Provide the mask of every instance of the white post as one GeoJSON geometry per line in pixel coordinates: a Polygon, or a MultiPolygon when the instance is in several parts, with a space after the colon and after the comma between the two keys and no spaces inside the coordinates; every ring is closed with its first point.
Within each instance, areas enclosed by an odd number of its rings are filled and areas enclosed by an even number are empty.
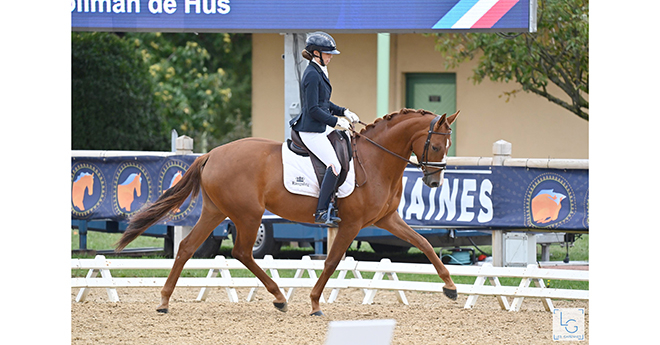
{"type": "MultiPolygon", "coordinates": [[[[176,140],[176,153],[180,155],[192,154],[194,141],[192,138],[185,135],[181,135],[176,140]]],[[[174,226],[174,233],[173,246],[174,258],[176,258],[181,240],[187,236],[191,232],[192,228],[191,226],[174,226]]]]}
{"type": "MultiPolygon", "coordinates": [[[[504,232],[501,230],[492,230],[492,250],[493,266],[498,267],[503,267],[504,263],[504,232]]],[[[511,158],[512,148],[512,144],[504,140],[499,140],[494,143],[492,148],[493,158],[492,165],[496,165],[500,166],[504,164],[504,161],[511,158]]]]}
{"type": "Polygon", "coordinates": [[[500,230],[492,230],[492,253],[493,263],[492,263],[494,267],[504,267],[504,231],[500,230]]]}
{"type": "Polygon", "coordinates": [[[493,161],[492,165],[499,165],[499,166],[503,165],[504,161],[511,158],[512,148],[512,144],[504,140],[497,140],[493,145],[492,149],[493,157],[493,161]]]}
{"type": "Polygon", "coordinates": [[[176,153],[180,155],[191,154],[193,153],[193,139],[190,137],[184,135],[180,136],[176,139],[176,153]]]}
{"type": "Polygon", "coordinates": [[[302,57],[301,52],[305,47],[306,37],[306,33],[288,33],[284,35],[284,52],[283,56],[284,62],[284,107],[284,131],[285,135],[284,140],[290,138],[290,130],[289,121],[301,113],[302,109],[301,99],[299,94],[300,86],[300,80],[309,62],[302,57]]]}
{"type": "Polygon", "coordinates": [[[173,129],[171,131],[171,152],[176,152],[176,143],[178,136],[177,130],[173,129]]]}
{"type": "Polygon", "coordinates": [[[180,243],[187,235],[191,232],[192,228],[191,226],[174,226],[174,246],[173,250],[175,259],[177,256],[178,251],[180,243]]]}

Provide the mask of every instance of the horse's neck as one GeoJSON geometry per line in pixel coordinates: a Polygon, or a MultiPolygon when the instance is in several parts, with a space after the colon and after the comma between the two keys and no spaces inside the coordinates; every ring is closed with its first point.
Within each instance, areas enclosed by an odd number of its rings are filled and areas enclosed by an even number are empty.
{"type": "Polygon", "coordinates": [[[420,133],[427,125],[422,121],[422,117],[413,116],[408,117],[394,118],[385,123],[381,123],[375,128],[373,134],[368,136],[373,140],[382,146],[404,158],[408,159],[412,153],[412,144],[416,134],[420,133]]]}
{"type": "MultiPolygon", "coordinates": [[[[374,178],[379,175],[393,183],[400,179],[412,153],[412,144],[415,135],[421,131],[425,125],[421,122],[419,117],[404,118],[396,122],[385,123],[381,123],[369,133],[364,133],[372,140],[400,157],[398,157],[381,149],[370,143],[366,142],[360,146],[368,146],[364,153],[370,155],[366,169],[371,172],[368,178],[374,178]]],[[[387,121],[396,121],[394,119],[387,121]]]]}
{"type": "Polygon", "coordinates": [[[76,182],[73,184],[78,188],[82,188],[82,189],[91,187],[93,182],[93,176],[89,175],[90,176],[84,176],[82,177],[76,182]]]}

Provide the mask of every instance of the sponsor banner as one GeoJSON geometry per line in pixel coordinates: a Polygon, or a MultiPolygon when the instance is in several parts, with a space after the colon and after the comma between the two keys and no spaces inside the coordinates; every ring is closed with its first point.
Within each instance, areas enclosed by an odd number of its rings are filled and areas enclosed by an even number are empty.
{"type": "Polygon", "coordinates": [[[467,167],[449,167],[445,172],[443,184],[437,188],[431,188],[425,185],[422,180],[423,175],[420,169],[408,167],[404,172],[403,183],[404,190],[398,209],[399,214],[409,225],[420,226],[482,226],[491,224],[495,213],[493,201],[494,192],[493,177],[493,171],[487,168],[467,167]]]}
{"type": "Polygon", "coordinates": [[[437,188],[429,188],[422,181],[422,172],[415,168],[407,168],[403,176],[404,190],[398,211],[402,218],[411,226],[488,228],[497,229],[531,229],[588,231],[588,199],[589,195],[588,170],[565,170],[491,166],[487,167],[462,167],[448,167],[445,173],[443,185],[437,188]]]}
{"type": "Polygon", "coordinates": [[[72,30],[119,31],[144,31],[199,32],[207,31],[222,32],[302,32],[315,30],[363,32],[424,32],[460,30],[493,31],[529,31],[530,17],[534,18],[536,9],[534,0],[414,0],[404,1],[363,0],[359,1],[340,0],[331,2],[323,0],[310,0],[303,2],[294,0],[70,0],[72,30]]]}
{"type": "MultiPolygon", "coordinates": [[[[422,181],[422,174],[420,170],[411,166],[404,171],[403,182],[404,189],[398,209],[399,214],[410,226],[425,227],[445,227],[491,229],[532,229],[588,231],[588,170],[566,170],[507,167],[487,167],[451,166],[446,170],[442,186],[430,189],[422,181]]],[[[103,219],[119,221],[127,219],[145,205],[154,202],[163,192],[177,183],[198,155],[163,156],[98,157],[73,157],[71,168],[71,219],[103,219]]],[[[201,213],[201,195],[194,200],[188,199],[165,219],[159,224],[190,226],[195,224],[201,213]]],[[[265,218],[279,218],[266,210],[265,218]]]]}
{"type": "MultiPolygon", "coordinates": [[[[71,176],[72,185],[71,192],[71,211],[72,219],[102,219],[118,221],[126,220],[146,204],[154,202],[163,192],[177,183],[197,156],[193,155],[184,155],[165,157],[151,156],[129,157],[72,157],[71,176]]],[[[172,211],[167,219],[160,224],[189,226],[195,224],[201,213],[201,195],[194,200],[188,199],[177,209],[172,211]]]]}

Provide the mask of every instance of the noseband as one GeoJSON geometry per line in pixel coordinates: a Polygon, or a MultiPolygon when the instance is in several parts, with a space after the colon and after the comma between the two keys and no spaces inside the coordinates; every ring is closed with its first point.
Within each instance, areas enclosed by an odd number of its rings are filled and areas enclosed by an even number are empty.
{"type": "MultiPolygon", "coordinates": [[[[431,122],[424,148],[421,162],[416,163],[391,151],[367,137],[361,135],[353,129],[352,131],[354,135],[362,137],[379,148],[398,158],[407,162],[410,164],[415,166],[423,171],[425,177],[430,176],[445,170],[446,168],[446,162],[428,162],[428,153],[431,141],[432,135],[436,134],[439,135],[451,135],[451,130],[446,133],[433,131],[435,126],[441,118],[441,116],[436,116],[431,122]],[[427,167],[438,169],[433,172],[428,172],[427,167]]],[[[357,148],[354,146],[354,154],[357,155],[357,148]]],[[[360,121],[361,124],[366,126],[366,124],[360,121]]],[[[356,145],[355,139],[352,144],[356,145]]]]}

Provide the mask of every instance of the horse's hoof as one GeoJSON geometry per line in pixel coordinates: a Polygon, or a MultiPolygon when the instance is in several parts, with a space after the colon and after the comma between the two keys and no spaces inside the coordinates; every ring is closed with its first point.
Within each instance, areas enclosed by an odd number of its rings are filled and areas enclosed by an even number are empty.
{"type": "Polygon", "coordinates": [[[276,308],[282,312],[287,312],[288,310],[288,306],[286,302],[283,303],[273,302],[273,304],[276,308]]]}
{"type": "Polygon", "coordinates": [[[162,309],[157,309],[158,314],[159,313],[166,314],[168,313],[168,308],[160,308],[162,309]]]}
{"type": "Polygon", "coordinates": [[[311,316],[325,316],[325,314],[321,311],[320,310],[315,312],[314,312],[309,315],[311,316]]]}
{"type": "Polygon", "coordinates": [[[455,289],[448,289],[443,286],[443,291],[446,296],[452,300],[457,300],[457,290],[455,289]]]}

